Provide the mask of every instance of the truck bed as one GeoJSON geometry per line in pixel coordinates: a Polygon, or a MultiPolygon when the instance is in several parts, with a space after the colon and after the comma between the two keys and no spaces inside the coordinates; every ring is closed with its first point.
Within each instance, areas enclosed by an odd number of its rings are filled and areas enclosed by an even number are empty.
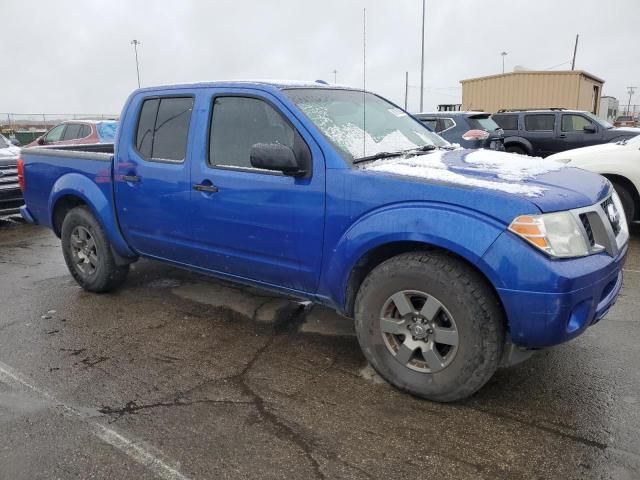
{"type": "Polygon", "coordinates": [[[87,188],[96,188],[100,190],[104,199],[113,200],[112,177],[112,164],[114,148],[114,144],[93,144],[89,145],[78,145],[26,148],[22,150],[21,157],[26,167],[25,172],[26,188],[24,193],[25,201],[31,205],[30,211],[36,222],[53,228],[49,202],[52,191],[62,192],[67,189],[71,191],[76,191],[84,185],[95,185],[87,188]]]}

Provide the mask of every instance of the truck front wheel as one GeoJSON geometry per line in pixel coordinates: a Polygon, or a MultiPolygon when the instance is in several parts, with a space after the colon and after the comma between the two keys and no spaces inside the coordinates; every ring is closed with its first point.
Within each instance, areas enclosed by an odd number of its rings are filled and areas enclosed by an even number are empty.
{"type": "Polygon", "coordinates": [[[479,389],[492,377],[498,366],[503,346],[505,326],[502,311],[493,291],[479,274],[460,260],[443,252],[432,251],[407,253],[391,258],[373,269],[361,285],[355,302],[355,322],[358,339],[364,354],[375,370],[390,383],[400,389],[429,400],[448,402],[468,397],[479,389]]]}
{"type": "Polygon", "coordinates": [[[91,212],[86,206],[80,206],[70,210],[63,220],[61,231],[62,248],[65,261],[70,272],[79,285],[85,290],[98,293],[108,292],[116,288],[124,282],[129,270],[129,265],[119,265],[115,262],[110,243],[106,236],[102,227],[91,212]]]}

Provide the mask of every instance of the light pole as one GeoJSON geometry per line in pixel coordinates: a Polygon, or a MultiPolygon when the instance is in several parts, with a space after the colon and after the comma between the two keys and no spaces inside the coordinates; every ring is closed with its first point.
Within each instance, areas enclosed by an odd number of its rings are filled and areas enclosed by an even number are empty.
{"type": "Polygon", "coordinates": [[[504,51],[501,52],[502,60],[502,72],[504,75],[505,71],[505,56],[508,55],[508,52],[504,51]]]}
{"type": "Polygon", "coordinates": [[[629,98],[627,110],[627,115],[631,115],[630,107],[632,95],[634,94],[635,90],[638,87],[629,86],[631,87],[627,87],[628,89],[629,98]]]}
{"type": "Polygon", "coordinates": [[[426,0],[422,0],[422,25],[421,48],[421,69],[420,92],[420,112],[424,111],[423,110],[423,105],[424,83],[424,46],[425,24],[425,18],[426,0]]]}
{"type": "Polygon", "coordinates": [[[334,75],[334,84],[338,83],[337,82],[337,75],[338,71],[334,69],[332,72],[334,75]]]}
{"type": "Polygon", "coordinates": [[[135,39],[131,41],[131,43],[134,47],[136,63],[137,79],[138,84],[138,88],[140,88],[141,84],[140,83],[139,64],[138,60],[137,47],[139,45],[141,45],[141,41],[135,39]]]}

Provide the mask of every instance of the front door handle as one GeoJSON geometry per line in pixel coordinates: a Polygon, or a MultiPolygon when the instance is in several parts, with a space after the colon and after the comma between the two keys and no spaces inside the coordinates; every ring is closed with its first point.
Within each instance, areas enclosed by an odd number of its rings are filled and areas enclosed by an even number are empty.
{"type": "Polygon", "coordinates": [[[139,176],[135,175],[122,175],[120,179],[126,182],[138,182],[142,179],[139,176]]]}
{"type": "Polygon", "coordinates": [[[210,193],[214,193],[218,192],[218,188],[216,186],[209,184],[195,184],[194,186],[193,184],[193,189],[200,192],[210,193]]]}

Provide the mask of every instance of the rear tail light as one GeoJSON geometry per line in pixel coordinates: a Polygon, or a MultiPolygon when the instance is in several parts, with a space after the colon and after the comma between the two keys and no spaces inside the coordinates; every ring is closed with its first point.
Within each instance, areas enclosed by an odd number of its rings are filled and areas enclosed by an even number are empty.
{"type": "Polygon", "coordinates": [[[25,188],[24,169],[24,162],[22,158],[18,158],[17,163],[17,168],[19,185],[22,192],[24,192],[25,188]]]}
{"type": "Polygon", "coordinates": [[[472,140],[485,140],[490,136],[489,132],[482,130],[476,129],[472,129],[463,134],[462,138],[467,141],[472,140]]]}

